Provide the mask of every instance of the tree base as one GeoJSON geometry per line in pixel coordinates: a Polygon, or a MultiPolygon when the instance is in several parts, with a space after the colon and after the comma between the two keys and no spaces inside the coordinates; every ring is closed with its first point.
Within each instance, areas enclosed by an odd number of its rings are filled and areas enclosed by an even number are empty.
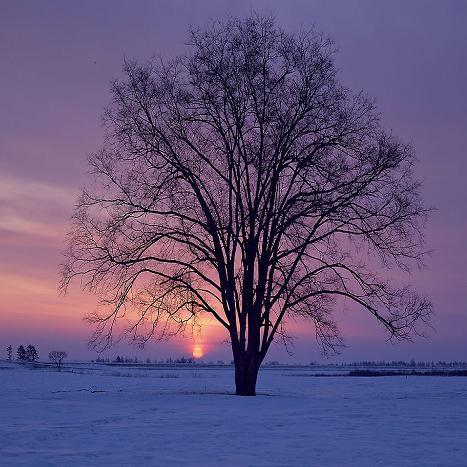
{"type": "Polygon", "coordinates": [[[248,362],[241,361],[235,363],[235,373],[236,395],[241,396],[256,396],[256,387],[257,377],[259,369],[259,365],[252,361],[248,362]]]}
{"type": "Polygon", "coordinates": [[[235,394],[238,396],[248,396],[246,397],[256,396],[256,390],[255,388],[249,389],[241,389],[237,388],[235,394]]]}

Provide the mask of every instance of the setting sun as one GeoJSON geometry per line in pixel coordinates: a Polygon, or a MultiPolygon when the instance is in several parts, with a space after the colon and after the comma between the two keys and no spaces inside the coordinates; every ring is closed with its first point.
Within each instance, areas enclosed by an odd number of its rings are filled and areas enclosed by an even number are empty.
{"type": "Polygon", "coordinates": [[[194,358],[198,359],[202,357],[203,357],[203,351],[201,346],[199,345],[195,345],[193,350],[192,355],[194,358]]]}

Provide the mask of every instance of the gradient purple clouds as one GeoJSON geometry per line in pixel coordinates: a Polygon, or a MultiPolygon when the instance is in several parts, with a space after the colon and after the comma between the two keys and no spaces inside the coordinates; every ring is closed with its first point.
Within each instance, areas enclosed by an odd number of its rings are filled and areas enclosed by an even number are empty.
{"type": "MultiPolygon", "coordinates": [[[[109,80],[119,76],[123,57],[145,59],[156,53],[169,58],[184,50],[189,24],[202,26],[212,18],[247,14],[252,10],[273,14],[287,30],[316,24],[318,29],[333,38],[340,49],[337,59],[342,81],[353,90],[363,89],[376,99],[386,125],[415,148],[419,159],[417,170],[427,205],[436,207],[427,229],[428,246],[434,250],[427,269],[406,278],[433,298],[436,312],[433,338],[395,347],[385,342],[382,331],[360,310],[336,310],[349,346],[342,359],[373,358],[467,359],[467,208],[467,27],[467,4],[463,1],[287,1],[212,1],[160,1],[2,2],[0,13],[0,252],[0,347],[38,341],[42,354],[61,344],[75,357],[87,357],[85,342],[89,331],[81,319],[94,306],[95,300],[74,290],[66,297],[57,296],[58,270],[73,201],[86,181],[86,154],[98,148],[102,138],[99,117],[108,99],[109,80]]],[[[297,332],[295,360],[306,361],[320,357],[309,328],[297,332]]],[[[215,331],[204,333],[213,358],[229,355],[215,331]]],[[[187,354],[186,344],[174,342],[169,347],[158,344],[154,351],[160,355],[187,354]]],[[[275,355],[285,359],[283,352],[277,347],[275,355]]]]}

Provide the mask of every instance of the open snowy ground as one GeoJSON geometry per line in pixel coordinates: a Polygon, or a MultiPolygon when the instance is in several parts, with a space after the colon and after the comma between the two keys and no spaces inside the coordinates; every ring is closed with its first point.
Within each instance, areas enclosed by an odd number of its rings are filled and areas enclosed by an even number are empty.
{"type": "Polygon", "coordinates": [[[91,364],[70,365],[60,373],[48,368],[30,368],[0,362],[0,466],[73,466],[77,465],[134,466],[156,465],[195,466],[325,466],[330,465],[467,466],[467,377],[306,377],[310,369],[266,368],[261,371],[257,398],[233,397],[233,368],[137,368],[91,364]]]}

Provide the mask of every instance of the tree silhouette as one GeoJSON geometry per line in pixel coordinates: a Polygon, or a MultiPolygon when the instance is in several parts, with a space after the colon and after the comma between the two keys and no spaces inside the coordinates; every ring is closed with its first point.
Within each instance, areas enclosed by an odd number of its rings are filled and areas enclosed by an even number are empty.
{"type": "Polygon", "coordinates": [[[20,345],[17,350],[17,359],[22,361],[26,360],[26,351],[23,345],[20,345]]]}
{"type": "Polygon", "coordinates": [[[48,357],[50,361],[56,364],[59,370],[61,369],[61,365],[63,361],[67,356],[67,353],[64,351],[60,351],[54,350],[49,352],[48,357]]]}
{"type": "Polygon", "coordinates": [[[285,322],[291,315],[310,319],[323,350],[338,350],[342,340],[331,312],[333,304],[340,296],[368,311],[396,339],[407,339],[416,331],[416,323],[427,321],[432,304],[409,288],[392,286],[378,271],[393,266],[404,269],[423,260],[422,226],[426,211],[421,202],[412,169],[415,157],[411,148],[383,129],[372,101],[363,93],[353,94],[337,81],[333,43],[314,31],[289,35],[278,27],[271,18],[254,15],[246,19],[215,23],[205,30],[191,31],[191,53],[168,63],[125,61],[125,80],[112,83],[112,102],[103,114],[107,135],[104,147],[89,158],[97,182],[93,190],[84,191],[76,208],[62,284],[65,289],[72,278],[80,276],[84,288],[99,294],[109,309],[87,316],[96,326],[92,341],[96,346],[110,346],[120,317],[131,323],[124,331],[139,343],[180,333],[202,313],[211,313],[228,332],[234,358],[237,395],[254,395],[258,370],[274,339],[287,337],[285,322]]]}
{"type": "Polygon", "coordinates": [[[10,344],[7,348],[7,357],[10,362],[12,358],[12,347],[10,344]]]}
{"type": "Polygon", "coordinates": [[[38,359],[38,355],[37,351],[34,346],[30,344],[31,345],[28,345],[25,351],[25,359],[32,362],[37,360],[38,359]]]}

